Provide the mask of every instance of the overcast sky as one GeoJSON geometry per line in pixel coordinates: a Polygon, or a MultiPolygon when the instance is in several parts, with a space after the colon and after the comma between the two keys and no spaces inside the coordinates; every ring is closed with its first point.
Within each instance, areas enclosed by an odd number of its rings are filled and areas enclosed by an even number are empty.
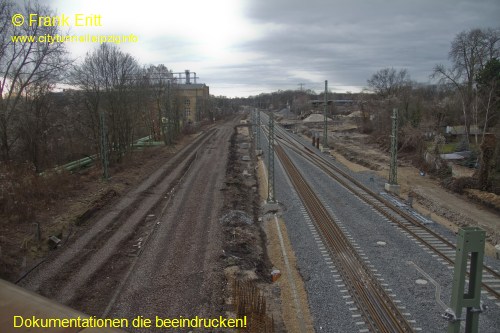
{"type": "MultiPolygon", "coordinates": [[[[328,80],[330,91],[358,91],[365,87],[367,79],[378,70],[385,67],[407,68],[412,79],[421,82],[428,82],[433,67],[439,63],[448,64],[447,57],[451,41],[459,32],[473,28],[500,27],[500,0],[175,0],[44,0],[60,14],[73,15],[77,13],[101,15],[102,28],[71,27],[71,34],[135,34],[140,42],[119,45],[123,50],[131,54],[142,64],[163,64],[177,73],[189,69],[197,74],[199,81],[209,85],[211,94],[244,97],[278,90],[299,89],[300,82],[304,84],[303,89],[324,90],[324,80],[328,80]]],[[[81,57],[96,44],[74,44],[68,45],[74,57],[81,57]]]]}

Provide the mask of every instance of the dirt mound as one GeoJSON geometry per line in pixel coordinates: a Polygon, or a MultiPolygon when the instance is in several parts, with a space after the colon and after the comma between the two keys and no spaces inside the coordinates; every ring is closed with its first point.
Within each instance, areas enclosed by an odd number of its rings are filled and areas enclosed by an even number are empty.
{"type": "Polygon", "coordinates": [[[490,192],[486,192],[475,189],[466,189],[464,191],[469,198],[486,206],[494,209],[500,212],[500,195],[495,194],[490,192]]]}
{"type": "Polygon", "coordinates": [[[242,170],[255,170],[255,157],[254,152],[247,128],[243,126],[237,126],[232,136],[228,161],[226,171],[226,179],[224,189],[224,212],[220,219],[224,232],[224,258],[226,267],[237,266],[240,271],[250,271],[264,281],[270,280],[271,265],[267,256],[265,244],[265,235],[258,220],[260,206],[257,188],[257,181],[255,173],[244,176],[242,170]],[[249,149],[239,149],[242,143],[248,143],[249,149]],[[243,154],[251,156],[249,161],[241,160],[243,154]]]}
{"type": "Polygon", "coordinates": [[[223,216],[222,216],[220,220],[223,225],[231,226],[233,227],[245,225],[249,225],[253,224],[253,221],[251,217],[246,213],[242,211],[238,210],[233,210],[235,211],[230,211],[223,216]]]}
{"type": "Polygon", "coordinates": [[[340,144],[337,141],[337,145],[335,147],[336,151],[344,156],[348,160],[352,162],[363,166],[371,170],[379,171],[383,169],[381,163],[388,164],[387,159],[383,157],[385,156],[373,154],[369,154],[365,151],[359,151],[355,149],[350,148],[349,146],[340,144]]]}
{"type": "Polygon", "coordinates": [[[109,189],[102,194],[98,199],[94,200],[90,207],[82,214],[76,219],[76,225],[80,225],[89,219],[104,207],[110,203],[115,197],[119,196],[119,193],[113,189],[109,189]]]}
{"type": "MultiPolygon", "coordinates": [[[[320,122],[324,122],[324,115],[320,114],[311,114],[311,115],[304,119],[303,122],[308,123],[320,122]]],[[[327,118],[327,122],[332,122],[334,121],[330,118],[327,118]]]]}

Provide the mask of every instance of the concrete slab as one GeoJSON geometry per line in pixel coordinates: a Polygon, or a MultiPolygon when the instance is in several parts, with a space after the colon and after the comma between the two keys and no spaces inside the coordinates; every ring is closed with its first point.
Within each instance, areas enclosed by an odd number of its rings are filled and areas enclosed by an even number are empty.
{"type": "Polygon", "coordinates": [[[384,187],[387,192],[390,192],[395,194],[398,195],[400,194],[400,185],[391,184],[387,183],[386,182],[384,187]]]}
{"type": "Polygon", "coordinates": [[[262,207],[263,213],[263,215],[265,215],[269,213],[274,213],[280,211],[280,207],[279,203],[266,203],[268,202],[264,203],[262,207]]]}

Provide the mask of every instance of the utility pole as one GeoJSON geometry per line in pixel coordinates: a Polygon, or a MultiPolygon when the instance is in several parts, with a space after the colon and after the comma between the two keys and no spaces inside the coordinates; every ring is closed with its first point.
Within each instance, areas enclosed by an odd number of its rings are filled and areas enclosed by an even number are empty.
{"type": "Polygon", "coordinates": [[[398,126],[398,109],[394,108],[393,113],[391,117],[392,121],[391,144],[391,158],[390,163],[389,182],[385,184],[385,188],[387,191],[399,194],[400,190],[400,186],[397,183],[397,148],[398,142],[397,144],[398,126]]]}
{"type": "Polygon", "coordinates": [[[324,104],[324,121],[323,140],[323,150],[327,149],[328,147],[327,128],[327,90],[328,82],[329,81],[325,80],[325,85],[324,104]]]}
{"type": "Polygon", "coordinates": [[[108,168],[109,163],[107,151],[107,135],[106,137],[107,132],[105,122],[105,117],[103,112],[99,112],[100,124],[100,129],[101,135],[100,140],[101,156],[101,160],[103,168],[103,177],[106,181],[109,177],[108,168]]]}
{"type": "Polygon", "coordinates": [[[271,110],[269,117],[269,133],[268,144],[269,142],[268,149],[268,194],[267,203],[275,203],[274,176],[274,115],[271,110]]]}
{"type": "Polygon", "coordinates": [[[391,116],[392,122],[391,147],[391,155],[390,168],[389,183],[392,185],[397,185],[397,149],[398,115],[398,111],[395,107],[393,110],[392,118],[391,116]]]}
{"type": "Polygon", "coordinates": [[[257,145],[257,150],[260,151],[261,149],[260,132],[260,126],[261,122],[260,117],[260,111],[257,107],[257,133],[256,137],[257,145]]]}
{"type": "Polygon", "coordinates": [[[164,140],[166,145],[168,145],[172,143],[171,138],[171,122],[172,118],[171,111],[171,83],[169,79],[167,82],[167,89],[165,111],[166,124],[163,125],[164,130],[166,126],[166,132],[168,133],[164,133],[164,140]]]}
{"type": "Polygon", "coordinates": [[[167,94],[166,107],[165,112],[166,110],[167,124],[167,129],[166,144],[170,145],[174,143],[174,130],[176,130],[175,122],[178,121],[177,116],[173,117],[175,112],[173,103],[175,102],[174,97],[175,86],[172,86],[172,81],[168,79],[167,86],[167,94]]]}
{"type": "Polygon", "coordinates": [[[303,89],[303,86],[306,84],[302,83],[299,83],[298,86],[300,86],[300,90],[302,93],[303,89]]]}

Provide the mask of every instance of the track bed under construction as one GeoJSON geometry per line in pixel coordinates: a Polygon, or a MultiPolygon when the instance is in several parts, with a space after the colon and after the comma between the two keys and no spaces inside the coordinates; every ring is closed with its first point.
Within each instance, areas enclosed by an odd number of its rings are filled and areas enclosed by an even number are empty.
{"type": "Polygon", "coordinates": [[[126,194],[113,206],[86,223],[59,249],[19,281],[19,285],[91,315],[130,317],[143,316],[217,315],[222,301],[221,291],[223,278],[217,266],[217,259],[221,252],[221,239],[218,220],[220,205],[219,189],[224,179],[229,139],[234,123],[219,124],[203,133],[160,168],[148,177],[137,187],[126,194]]]}

